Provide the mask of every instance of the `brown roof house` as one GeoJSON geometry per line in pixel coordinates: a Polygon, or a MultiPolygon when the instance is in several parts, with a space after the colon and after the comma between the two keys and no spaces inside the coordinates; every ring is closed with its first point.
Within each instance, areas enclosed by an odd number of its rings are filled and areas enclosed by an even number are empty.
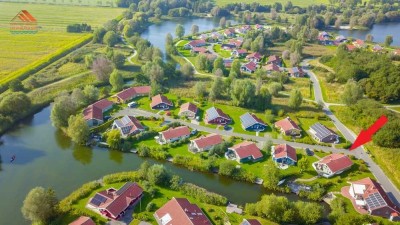
{"type": "Polygon", "coordinates": [[[213,147],[223,142],[223,139],[221,135],[217,134],[210,134],[206,136],[202,136],[196,139],[192,140],[191,141],[189,147],[189,151],[196,153],[210,150],[213,147]]]}
{"type": "Polygon", "coordinates": [[[257,70],[257,64],[255,62],[251,61],[250,62],[243,64],[240,68],[240,69],[242,72],[253,73],[257,70]]]}
{"type": "Polygon", "coordinates": [[[353,163],[350,159],[350,158],[345,155],[341,154],[332,154],[327,156],[312,164],[313,168],[316,170],[318,174],[327,178],[329,178],[337,174],[340,174],[345,171],[349,169],[350,169],[353,164],[353,163]]]}
{"type": "Polygon", "coordinates": [[[141,201],[143,194],[143,189],[136,183],[130,182],[126,182],[120,189],[110,188],[106,190],[98,192],[94,197],[90,199],[86,207],[98,213],[104,217],[112,219],[117,220],[124,216],[125,213],[128,208],[134,206],[141,201]]]}
{"type": "Polygon", "coordinates": [[[177,198],[173,197],[172,199],[165,204],[154,213],[154,217],[159,225],[212,225],[211,221],[208,218],[200,208],[195,204],[190,203],[186,198],[177,198]]]}
{"type": "Polygon", "coordinates": [[[288,136],[301,136],[301,130],[299,126],[292,120],[291,121],[290,117],[286,117],[286,118],[279,121],[278,121],[274,124],[276,128],[280,130],[281,132],[282,133],[288,136]]]}
{"type": "Polygon", "coordinates": [[[186,126],[181,126],[179,127],[173,128],[169,128],[168,130],[161,132],[159,132],[159,135],[155,137],[155,138],[159,144],[163,144],[170,143],[186,138],[189,138],[191,134],[190,129],[186,126]]]}
{"type": "Polygon", "coordinates": [[[165,96],[160,94],[152,97],[152,102],[150,103],[150,107],[155,110],[157,109],[160,110],[167,110],[173,107],[173,103],[165,96]]]}
{"type": "Polygon", "coordinates": [[[126,115],[120,119],[118,119],[113,122],[112,129],[117,129],[120,131],[121,135],[121,137],[125,137],[123,138],[130,136],[140,133],[140,132],[145,130],[139,120],[132,116],[128,116],[126,115]]]}
{"type": "Polygon", "coordinates": [[[263,225],[256,219],[243,219],[243,221],[239,224],[242,225],[263,225]]]}
{"type": "Polygon", "coordinates": [[[141,96],[147,96],[150,94],[151,88],[150,86],[138,86],[134,87],[131,87],[124,90],[114,95],[119,103],[125,103],[134,98],[141,96]]]}
{"type": "Polygon", "coordinates": [[[112,109],[114,103],[106,99],[102,99],[90,105],[86,108],[83,110],[84,118],[86,121],[89,127],[96,126],[102,124],[104,121],[103,117],[103,113],[104,113],[109,110],[112,109]]]}
{"type": "Polygon", "coordinates": [[[357,181],[350,182],[349,192],[351,199],[353,203],[356,207],[360,207],[368,211],[370,215],[378,216],[387,218],[393,221],[400,221],[400,209],[391,201],[386,193],[383,189],[380,184],[368,177],[357,181]]]}
{"type": "Polygon", "coordinates": [[[181,117],[185,117],[194,119],[196,116],[198,112],[198,109],[196,105],[192,103],[188,102],[181,105],[180,110],[178,114],[181,117]]]}
{"type": "Polygon", "coordinates": [[[71,225],[96,225],[94,221],[89,217],[83,216],[80,217],[74,221],[68,224],[71,225]]]}

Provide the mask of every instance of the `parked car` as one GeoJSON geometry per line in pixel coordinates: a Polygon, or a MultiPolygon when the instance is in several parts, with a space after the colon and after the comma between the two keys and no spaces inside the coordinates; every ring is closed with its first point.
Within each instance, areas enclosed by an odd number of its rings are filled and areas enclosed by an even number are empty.
{"type": "Polygon", "coordinates": [[[111,117],[112,116],[108,115],[103,117],[104,121],[107,121],[111,119],[111,117]]]}
{"type": "Polygon", "coordinates": [[[227,125],[225,125],[224,128],[224,130],[229,131],[227,130],[231,130],[231,127],[227,125]]]}
{"type": "Polygon", "coordinates": [[[191,131],[192,136],[193,135],[196,135],[198,131],[196,130],[198,129],[195,129],[191,131]]]}
{"type": "Polygon", "coordinates": [[[131,102],[127,104],[129,108],[133,108],[137,106],[137,104],[134,100],[133,102],[131,102]]]}
{"type": "Polygon", "coordinates": [[[311,149],[307,148],[305,150],[307,155],[310,156],[314,155],[314,153],[311,149]]]}

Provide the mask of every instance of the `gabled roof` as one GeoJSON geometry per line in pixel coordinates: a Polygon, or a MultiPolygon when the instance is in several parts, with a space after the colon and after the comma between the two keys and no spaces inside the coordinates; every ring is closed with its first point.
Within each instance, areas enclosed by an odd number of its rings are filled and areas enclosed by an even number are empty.
{"type": "Polygon", "coordinates": [[[115,217],[116,217],[122,212],[129,206],[130,202],[137,198],[143,193],[143,189],[136,183],[131,182],[127,182],[118,190],[114,190],[110,193],[107,189],[98,193],[90,200],[89,204],[97,208],[105,209],[106,210],[115,217]]]}
{"type": "Polygon", "coordinates": [[[230,117],[225,114],[221,109],[213,107],[212,107],[208,109],[207,109],[206,113],[208,121],[214,120],[215,119],[219,117],[221,117],[227,120],[230,120],[230,117]]]}
{"type": "Polygon", "coordinates": [[[363,40],[359,39],[357,39],[357,40],[352,43],[354,43],[361,46],[365,44],[365,42],[363,40]]]}
{"type": "Polygon", "coordinates": [[[255,58],[259,60],[263,57],[262,56],[260,53],[256,52],[252,53],[246,56],[247,59],[255,58]]]}
{"type": "Polygon", "coordinates": [[[240,118],[242,125],[246,128],[247,128],[253,125],[258,123],[259,124],[266,126],[266,124],[254,114],[248,112],[240,116],[240,118]]]}
{"type": "Polygon", "coordinates": [[[287,117],[287,118],[281,120],[275,123],[275,126],[280,128],[285,132],[290,131],[288,130],[295,129],[300,130],[300,128],[294,121],[289,118],[291,117],[287,117]]]}
{"type": "Polygon", "coordinates": [[[161,132],[161,133],[166,140],[172,139],[174,138],[178,138],[183,136],[187,136],[190,135],[190,129],[186,126],[181,126],[179,127],[173,128],[169,128],[168,130],[161,132]]]}
{"type": "Polygon", "coordinates": [[[80,216],[79,218],[74,221],[68,224],[71,225],[96,225],[93,220],[89,217],[84,216],[80,216]]]}
{"type": "Polygon", "coordinates": [[[177,198],[173,197],[172,199],[165,204],[155,212],[155,216],[160,220],[161,220],[161,224],[166,225],[210,225],[212,224],[204,213],[196,204],[192,204],[185,198],[177,198]]]}
{"type": "Polygon", "coordinates": [[[270,63],[272,64],[267,64],[267,65],[263,67],[266,71],[273,71],[280,72],[280,67],[275,64],[276,63],[270,63]]]}
{"type": "Polygon", "coordinates": [[[310,129],[315,136],[319,139],[321,140],[331,135],[338,135],[330,129],[320,123],[316,123],[310,127],[310,129]]]}
{"type": "Polygon", "coordinates": [[[205,53],[208,52],[208,49],[203,47],[193,47],[192,51],[201,53],[205,53]]]}
{"type": "Polygon", "coordinates": [[[247,54],[247,50],[245,49],[237,49],[239,50],[234,50],[239,54],[247,54]]]}
{"type": "Polygon", "coordinates": [[[189,111],[194,113],[196,114],[198,110],[197,106],[195,104],[188,102],[183,104],[182,104],[180,108],[179,114],[183,112],[189,111]]]}
{"type": "Polygon", "coordinates": [[[257,68],[257,64],[255,62],[251,61],[252,62],[249,62],[243,65],[244,68],[245,66],[248,70],[252,71],[255,71],[257,68]]]}
{"type": "Polygon", "coordinates": [[[379,51],[384,50],[382,49],[384,48],[379,45],[374,45],[373,50],[375,51],[379,51]]]}
{"type": "MultiPolygon", "coordinates": [[[[395,206],[381,186],[380,184],[368,177],[357,181],[350,182],[350,183],[364,186],[362,193],[358,193],[356,192],[360,190],[358,189],[357,189],[353,191],[357,194],[362,195],[369,209],[372,210],[387,206],[392,207],[393,211],[394,214],[399,213],[399,207],[395,206]]],[[[354,187],[352,185],[350,188],[354,187]]]]}
{"type": "Polygon", "coordinates": [[[102,99],[92,104],[85,108],[83,112],[85,121],[86,120],[95,119],[99,120],[103,120],[103,111],[113,105],[114,103],[106,99],[102,99]]]}
{"type": "Polygon", "coordinates": [[[279,56],[275,55],[270,55],[272,56],[269,56],[267,63],[280,63],[281,62],[281,58],[279,56]]]}
{"type": "Polygon", "coordinates": [[[281,144],[274,147],[274,154],[275,158],[286,158],[286,157],[291,159],[296,162],[297,162],[297,160],[296,149],[291,146],[287,144],[281,144]]]}
{"type": "Polygon", "coordinates": [[[206,136],[202,136],[196,139],[192,140],[198,147],[199,148],[205,148],[211,146],[217,145],[222,143],[223,141],[222,136],[218,134],[210,134],[206,136]]]}
{"type": "Polygon", "coordinates": [[[149,94],[151,90],[151,87],[149,86],[137,86],[135,87],[131,87],[124,90],[120,92],[115,95],[116,96],[124,101],[129,100],[136,96],[136,95],[140,95],[149,94]]]}
{"type": "Polygon", "coordinates": [[[206,44],[206,41],[202,39],[198,39],[200,40],[193,40],[188,43],[188,45],[193,46],[191,47],[195,47],[199,45],[203,45],[206,44]]]}
{"type": "Polygon", "coordinates": [[[150,105],[151,107],[152,108],[162,103],[164,103],[172,107],[173,106],[172,102],[165,96],[160,94],[152,97],[152,101],[150,105]]]}
{"type": "Polygon", "coordinates": [[[243,42],[239,40],[231,40],[230,39],[229,44],[234,45],[237,47],[240,47],[241,46],[243,42]]]}
{"type": "Polygon", "coordinates": [[[139,130],[144,130],[144,128],[140,122],[139,120],[132,116],[128,116],[126,115],[120,119],[114,121],[114,123],[117,127],[121,129],[122,133],[126,135],[133,133],[139,130]]]}
{"type": "Polygon", "coordinates": [[[334,153],[323,158],[318,161],[319,164],[324,164],[330,169],[332,173],[335,173],[339,171],[343,170],[352,166],[353,164],[353,162],[347,156],[342,154],[338,154],[334,153]]]}
{"type": "Polygon", "coordinates": [[[230,150],[235,151],[240,159],[246,158],[252,155],[253,159],[258,159],[263,157],[263,155],[260,150],[255,143],[246,141],[229,148],[230,150]]]}
{"type": "Polygon", "coordinates": [[[244,219],[242,223],[239,225],[263,225],[256,219],[244,219]]]}

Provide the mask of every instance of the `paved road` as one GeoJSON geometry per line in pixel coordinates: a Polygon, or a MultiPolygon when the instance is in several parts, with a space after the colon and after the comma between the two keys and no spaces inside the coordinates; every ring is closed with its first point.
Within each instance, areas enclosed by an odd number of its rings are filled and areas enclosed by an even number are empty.
{"type": "MultiPolygon", "coordinates": [[[[358,158],[362,159],[368,164],[371,171],[375,177],[377,179],[394,203],[400,206],[399,202],[400,198],[400,192],[394,184],[390,180],[385,174],[382,170],[371,158],[365,151],[364,147],[360,147],[350,152],[346,150],[349,154],[355,155],[358,158]]],[[[356,134],[349,129],[342,123],[340,121],[332,112],[329,108],[329,104],[324,101],[322,93],[318,79],[314,73],[310,70],[306,69],[304,70],[309,74],[310,78],[313,82],[315,100],[318,102],[322,102],[324,107],[323,110],[326,115],[331,119],[337,128],[343,135],[346,139],[353,143],[356,138],[356,134]]],[[[309,60],[305,60],[302,64],[306,64],[309,60]]]]}

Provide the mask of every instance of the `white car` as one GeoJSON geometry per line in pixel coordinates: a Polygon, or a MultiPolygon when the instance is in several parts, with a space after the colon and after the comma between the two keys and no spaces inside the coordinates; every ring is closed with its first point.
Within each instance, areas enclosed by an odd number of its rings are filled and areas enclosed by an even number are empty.
{"type": "Polygon", "coordinates": [[[133,102],[131,102],[127,104],[129,108],[135,108],[133,107],[137,106],[137,104],[134,100],[133,102]]]}

